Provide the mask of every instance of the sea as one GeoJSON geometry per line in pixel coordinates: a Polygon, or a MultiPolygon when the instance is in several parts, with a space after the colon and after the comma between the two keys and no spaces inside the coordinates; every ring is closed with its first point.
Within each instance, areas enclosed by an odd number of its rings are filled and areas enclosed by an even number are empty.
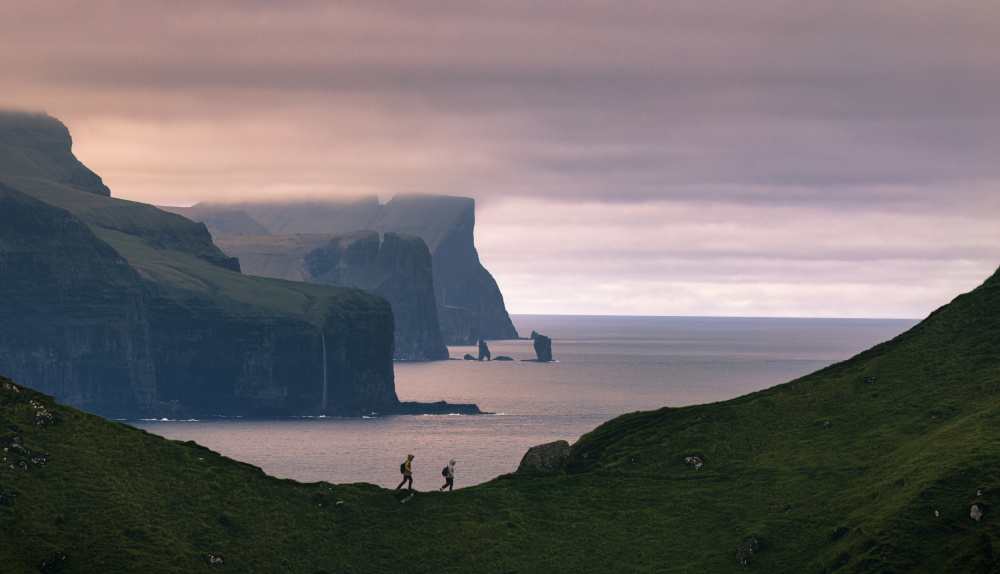
{"type": "Polygon", "coordinates": [[[478,355],[477,347],[448,347],[452,360],[429,362],[394,362],[396,392],[401,401],[476,403],[486,415],[377,415],[360,418],[316,417],[283,419],[139,420],[126,423],[172,440],[193,441],[229,457],[255,465],[272,476],[306,482],[354,483],[366,482],[393,489],[400,481],[399,465],[411,453],[415,490],[434,490],[443,484],[441,469],[455,459],[455,488],[474,486],[515,470],[529,447],[562,439],[571,443],[604,422],[624,413],[723,401],[792,380],[852,356],[911,328],[918,320],[888,319],[740,318],[687,317],[511,315],[511,319],[522,337],[534,331],[552,338],[553,363],[538,363],[531,339],[487,341],[493,357],[508,356],[513,361],[462,361],[464,354],[478,355]]]}

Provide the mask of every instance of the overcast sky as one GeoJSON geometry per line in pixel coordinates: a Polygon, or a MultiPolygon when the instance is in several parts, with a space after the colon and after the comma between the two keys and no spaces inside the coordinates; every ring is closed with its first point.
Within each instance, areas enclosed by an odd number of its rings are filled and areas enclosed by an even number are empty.
{"type": "Polygon", "coordinates": [[[626,1],[315,1],[0,1],[0,107],[46,111],[70,127],[77,156],[101,176],[117,197],[159,204],[377,194],[384,202],[399,192],[429,192],[477,198],[476,240],[482,261],[496,278],[512,313],[860,317],[920,317],[977,285],[1000,266],[1000,4],[992,1],[626,1]]]}

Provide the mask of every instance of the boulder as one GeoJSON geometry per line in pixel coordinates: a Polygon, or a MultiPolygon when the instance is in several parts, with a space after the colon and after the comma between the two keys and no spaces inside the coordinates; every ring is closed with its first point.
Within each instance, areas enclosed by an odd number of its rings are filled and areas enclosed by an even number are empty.
{"type": "Polygon", "coordinates": [[[977,503],[972,505],[970,509],[970,517],[976,521],[980,521],[984,513],[982,505],[977,503]]]}
{"type": "Polygon", "coordinates": [[[735,556],[737,562],[746,569],[750,567],[753,562],[754,557],[762,548],[761,542],[758,538],[751,536],[744,540],[737,550],[735,556]]]}
{"type": "Polygon", "coordinates": [[[43,404],[35,400],[31,400],[30,403],[36,410],[36,425],[40,428],[45,428],[56,423],[54,416],[45,408],[43,404]]]}
{"type": "Polygon", "coordinates": [[[43,562],[39,567],[39,569],[42,573],[49,574],[61,571],[63,567],[66,563],[68,558],[65,552],[59,551],[54,554],[43,562]]]}
{"type": "Polygon", "coordinates": [[[539,362],[551,362],[552,360],[551,339],[546,336],[538,334],[534,339],[534,348],[539,362]]]}
{"type": "Polygon", "coordinates": [[[549,474],[564,474],[563,466],[571,455],[571,448],[568,442],[564,440],[559,440],[553,442],[532,447],[526,452],[519,465],[518,471],[537,471],[549,474]]]}
{"type": "Polygon", "coordinates": [[[5,448],[4,447],[4,451],[19,455],[26,456],[30,454],[30,451],[24,447],[21,438],[18,436],[14,436],[11,440],[9,446],[5,448]]]}

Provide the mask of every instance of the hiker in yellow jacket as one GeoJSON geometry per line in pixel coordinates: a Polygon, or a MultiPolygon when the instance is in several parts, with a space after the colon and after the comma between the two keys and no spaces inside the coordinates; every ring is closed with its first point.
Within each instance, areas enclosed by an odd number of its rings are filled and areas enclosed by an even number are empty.
{"type": "Polygon", "coordinates": [[[395,489],[399,490],[405,483],[409,482],[408,490],[413,490],[412,483],[412,472],[411,463],[414,457],[413,453],[407,455],[407,460],[401,467],[401,471],[403,475],[403,479],[400,484],[395,489]]]}

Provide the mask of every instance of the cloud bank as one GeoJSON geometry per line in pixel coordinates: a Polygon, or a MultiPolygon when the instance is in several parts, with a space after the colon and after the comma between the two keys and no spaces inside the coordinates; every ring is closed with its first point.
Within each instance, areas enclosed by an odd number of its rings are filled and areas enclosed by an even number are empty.
{"type": "Polygon", "coordinates": [[[981,281],[999,264],[1000,164],[1000,5],[987,2],[888,1],[809,4],[794,1],[606,2],[133,2],[100,0],[86,3],[4,3],[0,31],[0,107],[45,110],[68,124],[80,159],[103,176],[115,196],[155,203],[331,197],[418,191],[476,197],[478,204],[477,246],[514,312],[919,317],[981,281]]]}

